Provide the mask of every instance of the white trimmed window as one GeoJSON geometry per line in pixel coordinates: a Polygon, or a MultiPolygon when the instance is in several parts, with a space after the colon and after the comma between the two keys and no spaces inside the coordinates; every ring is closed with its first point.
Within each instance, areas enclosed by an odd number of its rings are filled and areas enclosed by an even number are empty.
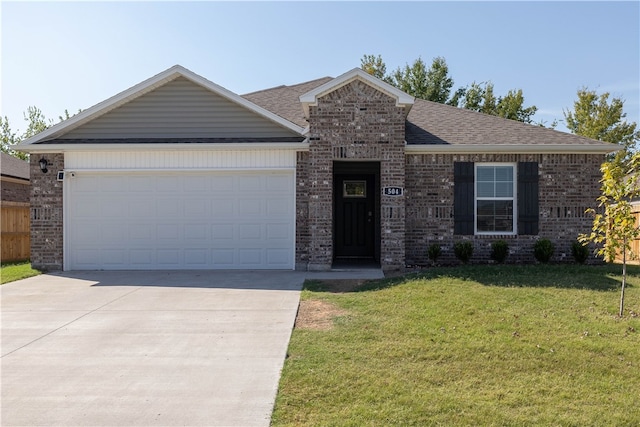
{"type": "Polygon", "coordinates": [[[480,163],[475,165],[475,234],[515,234],[517,214],[516,185],[516,164],[487,164],[480,163]]]}

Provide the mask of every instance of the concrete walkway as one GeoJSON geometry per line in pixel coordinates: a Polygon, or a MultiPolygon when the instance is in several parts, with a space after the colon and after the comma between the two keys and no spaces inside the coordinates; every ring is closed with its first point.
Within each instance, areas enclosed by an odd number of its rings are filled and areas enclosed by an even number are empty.
{"type": "Polygon", "coordinates": [[[268,426],[304,279],[369,278],[383,277],[379,269],[317,273],[285,271],[233,272],[227,271],[85,272],[48,274],[0,286],[1,326],[1,425],[94,426],[268,426]]]}

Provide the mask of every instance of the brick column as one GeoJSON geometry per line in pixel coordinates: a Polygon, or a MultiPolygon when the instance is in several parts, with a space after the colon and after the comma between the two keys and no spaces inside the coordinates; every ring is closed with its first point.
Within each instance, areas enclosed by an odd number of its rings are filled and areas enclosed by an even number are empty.
{"type": "MultiPolygon", "coordinates": [[[[362,81],[355,80],[319,98],[316,106],[311,106],[309,110],[310,143],[308,180],[309,192],[309,269],[318,270],[330,269],[333,259],[333,161],[357,161],[380,162],[380,187],[392,186],[404,188],[405,182],[405,160],[404,155],[405,119],[403,107],[397,107],[395,99],[362,81]]],[[[405,267],[405,204],[405,196],[390,196],[380,195],[380,262],[383,269],[399,269],[405,267]]]]}
{"type": "Polygon", "coordinates": [[[61,270],[63,266],[63,182],[57,182],[57,172],[64,169],[64,153],[43,154],[31,153],[30,158],[31,200],[31,219],[30,223],[31,235],[30,241],[31,251],[31,263],[34,268],[45,270],[61,270]],[[40,168],[39,162],[42,157],[48,161],[48,173],[43,173],[40,168]]]}

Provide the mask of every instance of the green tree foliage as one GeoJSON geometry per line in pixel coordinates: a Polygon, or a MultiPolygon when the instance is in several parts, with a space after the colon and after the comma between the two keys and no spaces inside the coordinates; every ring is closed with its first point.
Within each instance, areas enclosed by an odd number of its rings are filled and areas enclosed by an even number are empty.
{"type": "Polygon", "coordinates": [[[24,160],[28,160],[28,154],[20,152],[14,150],[13,147],[21,140],[11,128],[8,117],[4,116],[5,117],[0,117],[0,149],[1,151],[10,155],[24,160]]]}
{"type": "Polygon", "coordinates": [[[420,57],[410,65],[406,64],[404,68],[397,68],[392,74],[386,74],[386,65],[380,55],[364,55],[361,61],[361,68],[370,74],[381,79],[407,93],[421,99],[450,105],[528,123],[532,123],[532,117],[538,109],[534,106],[525,107],[523,94],[521,89],[509,91],[506,95],[497,98],[494,92],[494,86],[491,82],[483,83],[474,82],[468,86],[459,88],[452,92],[454,81],[449,74],[449,69],[445,59],[441,57],[434,58],[429,68],[420,57]]]}
{"type": "Polygon", "coordinates": [[[574,103],[574,111],[565,110],[564,114],[567,128],[575,134],[598,140],[622,145],[626,147],[632,147],[640,138],[640,133],[635,122],[629,123],[625,120],[627,114],[623,112],[624,103],[622,99],[613,97],[609,103],[609,93],[604,93],[598,96],[595,91],[583,88],[577,91],[578,98],[574,103]]]}
{"type": "Polygon", "coordinates": [[[403,91],[413,96],[430,101],[441,103],[445,103],[449,98],[453,84],[453,80],[449,75],[448,67],[444,58],[440,57],[434,58],[429,69],[420,57],[410,65],[406,64],[404,68],[397,68],[391,76],[391,83],[403,91]]]}
{"type": "Polygon", "coordinates": [[[601,183],[601,196],[597,199],[599,203],[599,210],[589,209],[588,212],[595,216],[591,234],[581,234],[577,239],[584,244],[591,242],[596,244],[596,254],[603,257],[609,262],[613,261],[618,253],[622,253],[623,261],[623,275],[620,302],[619,315],[624,316],[624,293],[626,282],[626,273],[627,255],[632,259],[638,256],[632,249],[631,242],[640,236],[640,229],[636,224],[636,218],[632,209],[631,201],[640,194],[640,152],[629,153],[622,149],[611,161],[603,163],[601,167],[602,176],[601,183]]]}
{"type": "Polygon", "coordinates": [[[526,123],[532,123],[532,117],[537,110],[537,106],[524,107],[524,97],[521,89],[516,90],[509,90],[507,94],[499,99],[496,108],[496,115],[501,117],[526,123]]]}
{"type": "Polygon", "coordinates": [[[376,56],[372,55],[365,55],[361,59],[361,69],[373,76],[382,80],[387,81],[386,65],[382,59],[380,55],[376,56]]]}
{"type": "MultiPolygon", "coordinates": [[[[0,117],[0,137],[1,151],[13,156],[24,160],[28,159],[28,154],[14,150],[13,147],[20,142],[33,136],[49,128],[53,123],[52,119],[47,119],[39,108],[30,105],[23,114],[23,118],[27,123],[27,128],[22,134],[18,135],[18,133],[13,131],[9,122],[8,117],[0,117]]],[[[64,114],[59,117],[60,122],[72,117],[65,108],[64,114]]]]}

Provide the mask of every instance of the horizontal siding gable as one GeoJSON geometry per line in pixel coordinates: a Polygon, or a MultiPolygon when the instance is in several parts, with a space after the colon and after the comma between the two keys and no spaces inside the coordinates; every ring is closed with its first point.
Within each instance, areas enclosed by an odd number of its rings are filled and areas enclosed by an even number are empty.
{"type": "Polygon", "coordinates": [[[62,138],[67,139],[158,138],[244,138],[287,137],[296,136],[295,133],[217,94],[182,77],[179,77],[170,82],[65,134],[62,138]]]}

